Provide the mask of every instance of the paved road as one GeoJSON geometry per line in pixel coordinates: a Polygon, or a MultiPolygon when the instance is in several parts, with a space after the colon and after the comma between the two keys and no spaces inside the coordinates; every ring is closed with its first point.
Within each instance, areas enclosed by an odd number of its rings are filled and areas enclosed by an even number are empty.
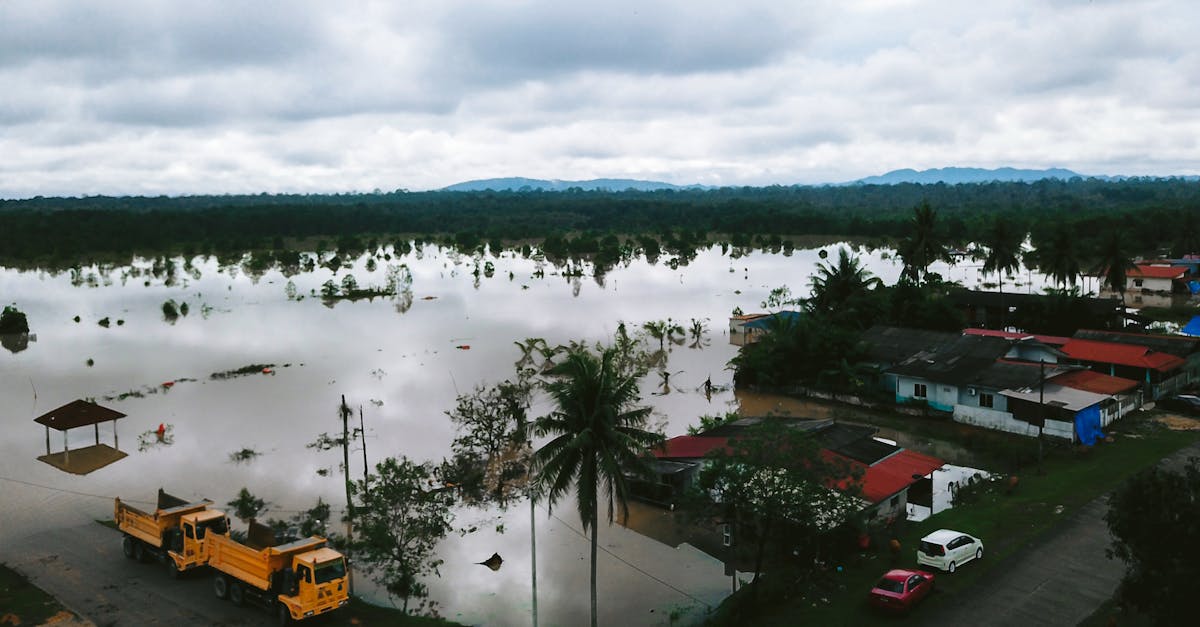
{"type": "MultiPolygon", "coordinates": [[[[972,589],[959,594],[952,605],[939,607],[925,615],[913,614],[922,625],[954,627],[967,625],[989,627],[1074,626],[1092,614],[1099,605],[1112,596],[1124,572],[1124,563],[1105,558],[1105,550],[1112,541],[1102,517],[1107,510],[1107,496],[1089,503],[1036,543],[1019,551],[979,580],[972,589]]],[[[1179,469],[1191,455],[1200,457],[1200,443],[1194,443],[1159,463],[1179,469]]]]}
{"type": "Polygon", "coordinates": [[[265,610],[253,607],[238,608],[213,596],[210,576],[189,576],[177,581],[169,577],[164,566],[155,563],[139,564],[123,557],[119,532],[95,523],[89,523],[74,527],[45,531],[14,542],[7,542],[0,550],[0,559],[62,602],[66,607],[100,627],[148,625],[246,627],[272,624],[265,610]]]}

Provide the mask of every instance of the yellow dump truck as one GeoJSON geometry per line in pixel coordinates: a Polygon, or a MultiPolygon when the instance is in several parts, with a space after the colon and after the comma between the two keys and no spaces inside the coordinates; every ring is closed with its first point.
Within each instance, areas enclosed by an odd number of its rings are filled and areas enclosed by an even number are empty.
{"type": "Polygon", "coordinates": [[[261,603],[273,612],[281,625],[327,613],[349,604],[349,583],[345,560],[342,554],[326,545],[326,539],[314,537],[276,545],[271,529],[251,520],[247,545],[226,536],[210,536],[208,547],[209,566],[215,570],[214,591],[217,597],[241,605],[252,599],[261,603]]]}
{"type": "Polygon", "coordinates": [[[211,501],[189,502],[166,493],[161,488],[158,493],[157,509],[151,514],[114,499],[114,519],[119,530],[123,532],[123,551],[126,557],[139,561],[155,560],[165,564],[172,576],[177,577],[182,573],[206,565],[208,560],[208,541],[215,537],[228,535],[229,527],[225,513],[209,508],[211,501]]]}

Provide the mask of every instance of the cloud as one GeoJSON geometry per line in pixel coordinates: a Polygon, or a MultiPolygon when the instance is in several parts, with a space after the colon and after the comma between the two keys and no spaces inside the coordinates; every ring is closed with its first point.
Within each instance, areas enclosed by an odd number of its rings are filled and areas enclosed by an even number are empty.
{"type": "Polygon", "coordinates": [[[214,2],[185,4],[142,1],[79,2],[18,0],[0,3],[0,85],[0,195],[324,191],[435,188],[465,179],[510,175],[571,179],[614,176],[737,185],[847,180],[900,167],[983,166],[1067,167],[1093,173],[1170,174],[1200,172],[1200,91],[1194,85],[1200,62],[1189,25],[1200,22],[1200,5],[1183,0],[973,3],[927,0],[747,2],[611,2],[599,7],[534,0],[445,0],[436,3],[214,2]]]}

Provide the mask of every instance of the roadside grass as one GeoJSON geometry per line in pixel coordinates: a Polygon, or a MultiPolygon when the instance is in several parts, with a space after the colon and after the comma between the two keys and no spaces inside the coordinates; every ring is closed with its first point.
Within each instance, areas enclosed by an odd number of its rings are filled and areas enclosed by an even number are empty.
{"type": "Polygon", "coordinates": [[[0,564],[0,624],[27,625],[38,625],[46,623],[50,618],[67,612],[56,599],[28,581],[25,577],[3,564],[0,564]]]}
{"type": "MultiPolygon", "coordinates": [[[[806,590],[798,590],[790,597],[754,608],[744,607],[747,588],[730,597],[718,609],[708,624],[721,625],[783,625],[808,624],[828,626],[887,625],[903,619],[874,613],[866,604],[866,594],[882,574],[890,568],[916,568],[915,549],[921,537],[939,528],[956,529],[982,538],[985,548],[984,559],[968,564],[954,574],[936,572],[936,593],[924,601],[923,606],[936,606],[953,603],[957,595],[978,582],[1005,559],[1037,539],[1084,504],[1111,492],[1127,477],[1200,438],[1200,434],[1167,430],[1149,420],[1149,413],[1141,413],[1109,428],[1116,441],[1097,445],[1092,450],[1060,449],[1046,456],[1043,476],[1029,468],[1011,493],[1006,493],[1004,481],[995,483],[996,489],[981,493],[974,502],[947,510],[919,523],[908,523],[896,534],[902,548],[895,559],[885,547],[861,553],[841,564],[843,571],[827,570],[824,581],[806,590]]],[[[920,615],[926,607],[917,607],[913,613],[920,615]]]]}

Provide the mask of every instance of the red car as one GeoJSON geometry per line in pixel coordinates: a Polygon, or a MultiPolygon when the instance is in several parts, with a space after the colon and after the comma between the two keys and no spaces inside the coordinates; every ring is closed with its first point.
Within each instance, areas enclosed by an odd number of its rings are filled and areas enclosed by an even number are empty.
{"type": "Polygon", "coordinates": [[[868,596],[868,601],[871,605],[884,610],[902,613],[906,612],[930,593],[934,587],[934,575],[924,571],[896,569],[887,572],[870,592],[868,596]]]}

